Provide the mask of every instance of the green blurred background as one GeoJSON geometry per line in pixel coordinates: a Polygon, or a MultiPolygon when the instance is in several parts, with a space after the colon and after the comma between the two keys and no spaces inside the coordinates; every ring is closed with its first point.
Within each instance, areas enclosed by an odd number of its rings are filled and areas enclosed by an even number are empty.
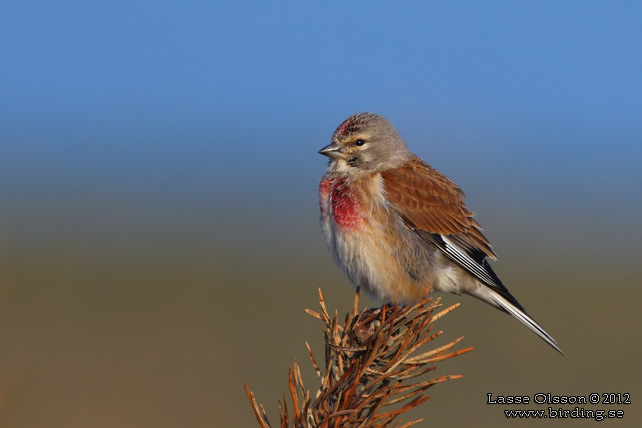
{"type": "MultiPolygon", "coordinates": [[[[501,260],[493,266],[514,295],[558,341],[568,356],[559,356],[518,322],[469,297],[444,296],[445,303],[462,302],[461,307],[438,322],[445,332],[439,343],[464,335],[473,352],[441,364],[436,374],[464,374],[464,378],[434,387],[431,399],[412,415],[436,424],[483,426],[538,425],[542,420],[506,420],[503,406],[487,406],[486,395],[630,393],[632,405],[586,407],[625,410],[622,420],[600,422],[600,426],[637,427],[642,425],[640,270],[642,259],[642,146],[642,7],[636,2],[527,3],[501,2],[348,2],[181,2],[47,2],[27,2],[1,6],[0,39],[3,56],[0,87],[0,427],[191,427],[256,426],[242,387],[247,382],[276,421],[276,400],[287,391],[287,367],[297,358],[312,389],[315,378],[307,359],[306,340],[322,358],[321,325],[303,311],[317,306],[317,288],[322,286],[329,306],[347,312],[353,297],[351,286],[332,263],[319,234],[316,188],[326,161],[316,154],[345,116],[362,110],[385,114],[396,125],[412,150],[461,185],[501,260]]],[[[587,426],[591,420],[565,420],[559,426],[587,426]]]]}

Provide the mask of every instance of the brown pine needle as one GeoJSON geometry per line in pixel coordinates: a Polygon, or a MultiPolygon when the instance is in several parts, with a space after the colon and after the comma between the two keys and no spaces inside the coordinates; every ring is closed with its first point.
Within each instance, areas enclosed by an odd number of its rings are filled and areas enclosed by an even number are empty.
{"type": "Polygon", "coordinates": [[[308,350],[310,359],[313,366],[318,376],[322,381],[323,377],[321,370],[318,365],[315,359],[310,346],[308,342],[306,340],[306,346],[308,350]]]}
{"type": "Polygon", "coordinates": [[[451,306],[441,311],[433,316],[431,322],[433,322],[437,320],[448,313],[460,306],[460,303],[456,303],[451,306]]]}
{"type": "Polygon", "coordinates": [[[416,364],[417,362],[432,356],[436,354],[439,354],[448,350],[452,349],[455,345],[457,343],[465,337],[461,337],[454,340],[448,344],[438,348],[432,350],[412,358],[407,359],[405,362],[407,364],[416,364]]]}
{"type": "Polygon", "coordinates": [[[307,309],[306,307],[305,311],[310,315],[316,318],[321,321],[324,321],[325,323],[325,319],[318,313],[310,309],[307,309]]]}

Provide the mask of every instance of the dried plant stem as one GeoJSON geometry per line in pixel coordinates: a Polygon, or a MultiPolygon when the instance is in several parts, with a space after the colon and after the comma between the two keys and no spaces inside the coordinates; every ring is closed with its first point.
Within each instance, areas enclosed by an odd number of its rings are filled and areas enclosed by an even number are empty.
{"type": "MultiPolygon", "coordinates": [[[[434,313],[441,306],[438,299],[426,299],[412,306],[385,305],[379,309],[358,311],[358,292],[356,293],[352,311],[347,315],[343,324],[339,324],[337,311],[330,317],[322,293],[319,288],[320,313],[306,308],[307,313],[324,323],[325,353],[325,366],[322,370],[312,352],[310,346],[306,343],[312,365],[321,383],[314,397],[305,389],[298,364],[296,360],[288,374],[289,388],[292,410],[288,409],[285,397],[279,402],[281,427],[350,427],[387,427],[400,415],[428,399],[427,390],[437,383],[462,377],[458,375],[441,376],[433,379],[425,380],[421,376],[437,368],[431,364],[460,355],[473,349],[469,348],[451,351],[463,337],[458,338],[445,345],[417,354],[420,349],[439,336],[442,332],[431,332],[434,322],[458,306],[458,303],[434,313]]],[[[246,385],[245,389],[259,424],[261,428],[271,428],[264,407],[258,404],[253,394],[246,385]]],[[[399,421],[394,426],[400,428],[408,427],[422,421],[417,420],[401,425],[399,421]]]]}

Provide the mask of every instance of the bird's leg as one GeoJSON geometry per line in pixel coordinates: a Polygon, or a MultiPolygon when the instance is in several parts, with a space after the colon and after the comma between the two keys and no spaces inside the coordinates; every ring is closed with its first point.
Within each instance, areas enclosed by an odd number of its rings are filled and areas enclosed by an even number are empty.
{"type": "Polygon", "coordinates": [[[422,298],[427,298],[429,295],[431,291],[432,287],[430,283],[427,283],[424,288],[422,298]]]}
{"type": "Polygon", "coordinates": [[[382,321],[387,318],[397,305],[396,301],[395,303],[384,303],[380,308],[372,308],[364,311],[358,315],[355,321],[354,333],[355,337],[359,344],[363,344],[367,341],[374,335],[381,325],[382,321]]]}

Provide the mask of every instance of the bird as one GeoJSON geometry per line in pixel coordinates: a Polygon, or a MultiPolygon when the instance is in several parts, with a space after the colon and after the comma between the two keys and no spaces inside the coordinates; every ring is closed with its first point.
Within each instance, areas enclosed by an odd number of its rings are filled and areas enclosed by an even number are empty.
{"type": "Polygon", "coordinates": [[[345,273],[353,285],[383,304],[414,304],[434,292],[470,295],[515,317],[560,353],[564,355],[556,340],[533,319],[503,284],[490,265],[488,260],[496,260],[496,256],[473,214],[463,203],[464,193],[454,182],[411,152],[394,126],[383,116],[372,113],[358,113],[347,118],[334,131],[330,143],[317,152],[329,158],[328,167],[319,184],[320,218],[322,234],[335,262],[345,273]]]}

